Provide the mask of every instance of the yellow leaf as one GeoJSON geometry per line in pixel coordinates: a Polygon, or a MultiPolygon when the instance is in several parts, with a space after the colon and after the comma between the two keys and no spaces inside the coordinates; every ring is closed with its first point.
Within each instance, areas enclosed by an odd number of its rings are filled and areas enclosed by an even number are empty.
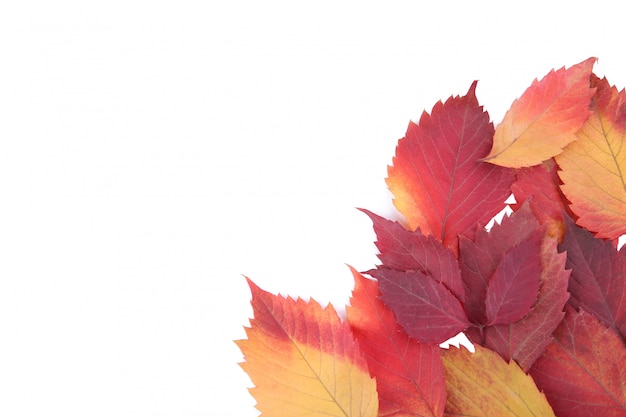
{"type": "Polygon", "coordinates": [[[536,417],[555,416],[543,393],[538,390],[532,378],[528,375],[514,362],[507,363],[497,353],[477,345],[473,354],[464,348],[457,349],[453,347],[442,352],[442,356],[445,370],[447,395],[446,416],[521,417],[529,416],[536,417]]]}
{"type": "Polygon", "coordinates": [[[324,309],[314,301],[306,302],[272,295],[262,290],[249,281],[253,296],[252,301],[254,316],[250,328],[246,328],[247,340],[236,341],[246,360],[241,365],[256,386],[250,390],[263,417],[377,417],[378,399],[375,380],[370,377],[365,359],[362,355],[347,323],[341,321],[331,305],[324,309]]]}
{"type": "Polygon", "coordinates": [[[566,147],[562,153],[555,158],[561,170],[558,174],[563,182],[561,189],[570,202],[572,211],[580,217],[576,223],[595,233],[597,237],[615,239],[626,232],[626,93],[610,86],[607,80],[594,78],[593,83],[598,87],[592,103],[593,113],[577,134],[577,141],[566,147]]]}

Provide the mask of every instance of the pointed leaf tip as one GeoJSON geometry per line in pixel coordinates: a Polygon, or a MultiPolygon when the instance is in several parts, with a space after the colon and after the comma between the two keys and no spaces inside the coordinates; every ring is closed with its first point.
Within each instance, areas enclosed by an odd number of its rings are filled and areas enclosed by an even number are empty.
{"type": "Polygon", "coordinates": [[[317,302],[276,296],[262,290],[249,280],[253,293],[252,304],[255,315],[246,331],[247,339],[236,342],[244,355],[245,361],[241,365],[255,385],[250,391],[257,401],[257,407],[264,415],[282,417],[305,415],[313,417],[377,417],[378,399],[375,380],[369,375],[367,363],[357,344],[347,323],[341,321],[333,308],[322,308],[317,302]]]}
{"type": "Polygon", "coordinates": [[[591,71],[596,59],[590,58],[567,69],[563,68],[549,73],[540,81],[535,80],[519,99],[515,100],[501,123],[497,126],[491,151],[483,160],[503,167],[519,168],[537,165],[561,153],[564,147],[576,140],[576,133],[590,116],[589,104],[595,91],[590,85],[591,71]]]}
{"type": "Polygon", "coordinates": [[[494,129],[488,115],[479,104],[475,96],[476,80],[470,87],[467,95],[451,97],[443,103],[439,102],[433,108],[431,114],[424,112],[418,124],[411,122],[404,137],[398,143],[392,165],[388,170],[387,184],[394,197],[394,206],[405,216],[410,230],[420,228],[424,234],[433,236],[458,255],[458,236],[465,234],[472,235],[477,223],[484,225],[505,206],[504,202],[510,194],[510,186],[514,178],[512,171],[479,162],[480,158],[487,154],[491,145],[494,129]]]}
{"type": "Polygon", "coordinates": [[[446,415],[466,416],[507,417],[536,416],[554,417],[554,413],[545,397],[539,390],[530,376],[525,373],[515,362],[506,362],[495,352],[480,346],[475,346],[475,353],[470,353],[467,349],[459,348],[442,349],[442,357],[445,371],[447,396],[446,415]]]}
{"type": "Polygon", "coordinates": [[[406,334],[396,320],[394,314],[381,300],[377,282],[365,277],[350,267],[355,281],[355,288],[346,311],[348,321],[357,340],[368,362],[371,375],[376,378],[379,400],[379,416],[421,416],[442,417],[445,405],[445,384],[439,346],[420,343],[406,334]]]}
{"type": "Polygon", "coordinates": [[[566,147],[561,154],[554,157],[560,168],[559,176],[563,182],[561,190],[571,203],[570,208],[579,218],[577,223],[596,234],[598,238],[616,239],[626,232],[626,152],[623,151],[626,145],[626,94],[624,90],[619,91],[605,79],[600,79],[594,76],[592,82],[597,91],[592,101],[592,113],[580,130],[576,133],[577,140],[566,147]]]}

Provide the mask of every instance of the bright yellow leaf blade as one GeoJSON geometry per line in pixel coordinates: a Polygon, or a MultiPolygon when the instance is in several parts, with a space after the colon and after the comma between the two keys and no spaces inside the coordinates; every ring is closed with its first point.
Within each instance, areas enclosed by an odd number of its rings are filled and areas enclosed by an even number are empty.
{"type": "Polygon", "coordinates": [[[497,353],[477,345],[473,354],[464,348],[457,349],[453,347],[442,352],[442,357],[445,370],[447,397],[446,416],[507,417],[546,417],[550,416],[554,417],[554,413],[544,395],[539,391],[531,377],[524,372],[515,362],[506,363],[497,353]]]}
{"type": "Polygon", "coordinates": [[[589,116],[588,106],[594,91],[589,85],[591,73],[595,58],[590,58],[567,69],[563,68],[551,72],[540,81],[535,80],[519,99],[515,100],[501,123],[495,128],[492,151],[482,160],[497,165],[512,168],[519,168],[537,165],[559,154],[566,145],[576,140],[575,134],[589,116]]]}
{"type": "Polygon", "coordinates": [[[559,175],[564,184],[560,187],[570,202],[572,211],[580,217],[577,223],[591,231],[601,238],[615,239],[626,232],[626,93],[610,86],[607,80],[594,78],[593,83],[598,87],[592,103],[592,115],[577,134],[577,141],[566,147],[563,152],[555,158],[561,170],[559,175]]]}
{"type": "Polygon", "coordinates": [[[308,302],[273,295],[262,290],[249,281],[252,292],[252,303],[254,314],[250,328],[246,328],[247,340],[236,341],[246,360],[241,365],[256,386],[250,390],[257,401],[257,407],[264,417],[377,417],[378,399],[375,380],[370,377],[365,359],[358,348],[347,323],[341,321],[332,306],[323,309],[318,303],[312,300],[308,302]]]}

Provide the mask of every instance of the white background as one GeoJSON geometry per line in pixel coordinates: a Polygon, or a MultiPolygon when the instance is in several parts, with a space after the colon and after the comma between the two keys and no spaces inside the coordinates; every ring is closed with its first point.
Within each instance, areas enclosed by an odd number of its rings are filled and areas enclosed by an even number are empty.
{"type": "Polygon", "coordinates": [[[376,264],[371,223],[356,207],[363,207],[396,219],[384,180],[396,144],[410,121],[449,95],[465,94],[473,80],[478,79],[477,97],[497,124],[512,102],[536,78],[555,68],[572,65],[592,56],[600,58],[594,70],[621,88],[626,85],[623,15],[616,2],[417,2],[293,2],[260,1],[3,2],[0,17],[0,416],[103,416],[257,416],[247,389],[251,383],[236,363],[243,358],[232,340],[242,338],[251,313],[244,273],[266,290],[345,305],[353,283],[346,263],[364,271],[376,264]]]}

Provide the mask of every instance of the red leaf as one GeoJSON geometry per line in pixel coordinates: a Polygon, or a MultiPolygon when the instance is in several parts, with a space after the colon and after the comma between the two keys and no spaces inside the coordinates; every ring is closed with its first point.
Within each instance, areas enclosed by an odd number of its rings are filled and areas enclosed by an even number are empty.
{"type": "MultiPolygon", "coordinates": [[[[506,360],[515,360],[524,370],[528,370],[533,363],[542,353],[551,340],[551,335],[561,321],[564,315],[563,310],[569,296],[567,290],[569,271],[565,271],[565,254],[557,252],[557,240],[546,236],[542,241],[541,248],[541,262],[542,266],[541,283],[538,298],[528,315],[516,322],[509,324],[499,324],[484,328],[483,339],[483,345],[497,352],[506,360]]],[[[475,335],[472,340],[478,340],[475,335]]]]}
{"type": "Polygon", "coordinates": [[[555,340],[547,348],[544,355],[536,361],[530,372],[539,387],[545,394],[557,415],[572,417],[594,416],[613,417],[622,417],[626,415],[626,349],[618,336],[612,331],[603,326],[596,318],[582,310],[578,314],[570,308],[561,324],[555,332],[555,340]]]}
{"type": "Polygon", "coordinates": [[[511,206],[515,211],[527,201],[534,215],[540,223],[548,225],[548,234],[561,240],[564,232],[563,217],[562,212],[571,214],[567,201],[560,189],[561,182],[557,173],[557,166],[554,159],[549,159],[541,164],[531,167],[522,168],[516,171],[516,179],[511,188],[517,203],[511,206]]]}
{"type": "Polygon", "coordinates": [[[437,345],[427,345],[409,337],[397,322],[392,311],[378,299],[380,294],[377,282],[366,278],[352,269],[355,282],[355,288],[350,302],[351,306],[347,307],[347,317],[354,334],[367,360],[371,374],[376,378],[379,400],[379,417],[430,416],[443,416],[446,397],[443,365],[441,360],[440,349],[437,345]]]}
{"type": "Polygon", "coordinates": [[[490,281],[506,252],[528,239],[538,230],[539,224],[527,206],[503,219],[501,224],[495,224],[489,233],[481,228],[476,231],[475,241],[465,238],[460,239],[460,253],[459,262],[466,291],[465,309],[471,321],[477,324],[487,324],[487,315],[485,310],[487,289],[490,281]]]}
{"type": "Polygon", "coordinates": [[[537,299],[540,285],[541,264],[540,251],[540,234],[534,234],[531,238],[521,243],[507,252],[497,267],[488,285],[486,293],[486,310],[488,325],[501,324],[509,324],[517,321],[530,312],[531,308],[537,299]]]}
{"type": "Polygon", "coordinates": [[[465,329],[469,324],[461,303],[445,285],[420,271],[407,272],[384,268],[369,272],[378,279],[383,302],[394,312],[398,321],[409,335],[423,343],[442,343],[465,329]]]}
{"type": "Polygon", "coordinates": [[[442,243],[431,236],[424,236],[419,229],[415,231],[409,231],[399,224],[376,215],[366,210],[361,210],[369,216],[373,223],[377,239],[376,245],[380,252],[379,257],[384,267],[402,271],[419,271],[430,276],[435,280],[443,283],[462,303],[465,299],[463,284],[457,260],[453,252],[444,247],[442,243]]]}
{"type": "Polygon", "coordinates": [[[568,299],[567,288],[568,272],[564,270],[565,256],[557,252],[556,240],[545,235],[545,226],[540,227],[527,204],[509,217],[505,217],[500,225],[496,224],[489,233],[483,230],[477,231],[475,243],[467,239],[461,239],[460,264],[466,291],[465,311],[475,327],[467,328],[466,333],[471,341],[494,350],[507,360],[516,360],[523,369],[528,369],[539,356],[550,341],[552,333],[563,317],[562,309],[568,299]],[[527,248],[535,250],[540,258],[540,284],[538,293],[534,290],[527,294],[526,303],[534,302],[528,314],[513,323],[489,324],[486,308],[487,289],[498,267],[508,252],[528,241],[532,241],[527,248]]]}
{"type": "Polygon", "coordinates": [[[486,155],[491,147],[494,129],[488,115],[478,103],[475,94],[476,82],[474,82],[465,97],[450,97],[444,104],[440,102],[435,105],[431,115],[424,112],[418,124],[410,123],[405,137],[399,141],[393,163],[389,168],[387,183],[395,198],[394,204],[405,217],[411,230],[420,228],[425,235],[432,235],[458,254],[458,235],[465,234],[473,238],[474,227],[477,223],[484,225],[504,207],[504,202],[510,194],[510,186],[513,180],[513,174],[511,170],[478,161],[486,155]]]}
{"type": "Polygon", "coordinates": [[[571,219],[565,218],[566,232],[560,249],[567,252],[567,260],[566,267],[572,270],[569,286],[569,290],[571,294],[570,304],[577,308],[583,307],[598,318],[605,325],[609,327],[626,339],[626,250],[617,251],[612,242],[594,238],[590,232],[577,226],[571,219]]]}

